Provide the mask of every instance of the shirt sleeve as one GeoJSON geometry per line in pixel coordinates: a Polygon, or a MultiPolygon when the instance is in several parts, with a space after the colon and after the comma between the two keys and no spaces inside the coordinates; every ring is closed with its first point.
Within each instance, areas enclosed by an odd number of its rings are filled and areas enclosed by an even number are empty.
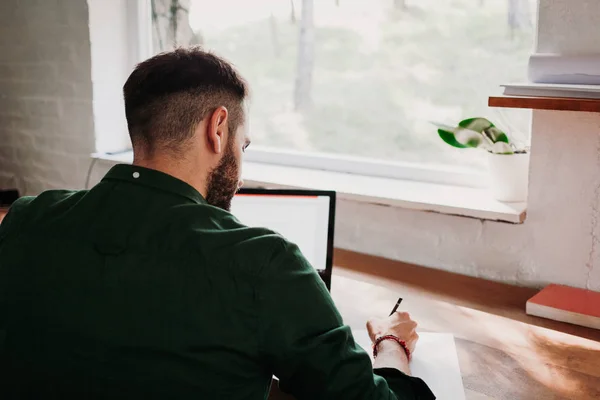
{"type": "Polygon", "coordinates": [[[345,326],[323,282],[314,269],[302,255],[296,246],[283,241],[269,267],[264,271],[263,282],[258,294],[261,306],[260,336],[261,350],[274,374],[280,380],[280,388],[300,400],[340,399],[351,400],[427,400],[435,398],[425,383],[417,378],[410,377],[395,369],[382,369],[374,371],[369,356],[355,342],[349,327],[345,326]]]}

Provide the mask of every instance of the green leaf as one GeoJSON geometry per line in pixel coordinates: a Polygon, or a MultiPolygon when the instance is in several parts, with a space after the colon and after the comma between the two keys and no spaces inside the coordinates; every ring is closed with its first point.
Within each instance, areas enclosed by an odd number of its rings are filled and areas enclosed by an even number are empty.
{"type": "Polygon", "coordinates": [[[472,130],[476,132],[481,133],[485,130],[494,126],[490,121],[484,118],[479,117],[475,118],[471,118],[463,120],[459,123],[459,127],[472,130]]]}
{"type": "Polygon", "coordinates": [[[455,128],[450,127],[451,130],[442,129],[438,129],[438,134],[442,140],[451,146],[458,148],[466,148],[469,146],[466,146],[457,141],[453,131],[455,128]]]}
{"type": "Polygon", "coordinates": [[[496,127],[490,127],[484,131],[484,134],[494,143],[500,142],[509,143],[509,140],[506,134],[496,127]]]}
{"type": "Polygon", "coordinates": [[[510,154],[514,154],[514,152],[510,145],[508,143],[501,141],[495,143],[494,144],[490,150],[492,153],[497,154],[504,154],[508,155],[510,154]]]}

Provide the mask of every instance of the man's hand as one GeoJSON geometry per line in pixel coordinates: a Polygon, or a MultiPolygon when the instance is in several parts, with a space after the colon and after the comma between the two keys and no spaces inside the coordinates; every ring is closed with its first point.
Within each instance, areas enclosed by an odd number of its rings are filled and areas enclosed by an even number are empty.
{"type": "MultiPolygon", "coordinates": [[[[409,314],[404,312],[396,312],[389,317],[380,319],[372,319],[367,322],[367,327],[372,343],[379,337],[387,335],[394,335],[405,342],[412,355],[414,351],[418,340],[418,335],[416,331],[417,323],[411,319],[409,314]]],[[[382,368],[387,367],[399,369],[407,374],[411,374],[408,365],[408,359],[404,350],[395,342],[386,340],[380,343],[378,347],[378,356],[374,364],[374,368],[382,368]]]]}
{"type": "Polygon", "coordinates": [[[404,312],[396,312],[389,317],[380,319],[372,319],[367,322],[367,327],[372,343],[379,337],[387,335],[393,335],[405,341],[411,353],[414,352],[418,339],[418,335],[416,331],[417,323],[411,319],[409,314],[404,312]]]}

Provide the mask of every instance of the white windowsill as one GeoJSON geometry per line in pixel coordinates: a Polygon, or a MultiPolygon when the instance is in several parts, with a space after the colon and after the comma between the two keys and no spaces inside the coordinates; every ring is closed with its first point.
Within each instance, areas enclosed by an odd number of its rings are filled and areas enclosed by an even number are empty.
{"type": "MultiPolygon", "coordinates": [[[[408,209],[514,223],[522,223],[526,215],[526,203],[504,203],[494,200],[485,189],[445,185],[423,182],[366,176],[360,175],[252,162],[244,162],[243,176],[246,186],[258,186],[270,188],[305,188],[336,191],[339,198],[354,201],[400,207],[408,209]]],[[[132,154],[129,152],[116,155],[97,154],[93,157],[109,163],[132,163],[132,154]]]]}

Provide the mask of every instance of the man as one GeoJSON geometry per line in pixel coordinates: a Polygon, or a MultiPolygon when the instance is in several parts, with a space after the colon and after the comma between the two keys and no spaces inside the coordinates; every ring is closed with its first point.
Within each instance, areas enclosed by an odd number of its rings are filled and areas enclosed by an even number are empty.
{"type": "Polygon", "coordinates": [[[14,204],[0,230],[0,327],[5,333],[0,352],[0,398],[62,398],[265,399],[273,373],[280,379],[280,388],[300,399],[429,399],[433,397],[424,382],[408,376],[408,353],[414,350],[417,338],[414,322],[405,314],[397,313],[387,319],[371,321],[368,325],[372,339],[393,335],[378,344],[374,372],[368,356],[355,343],[348,327],[344,324],[322,281],[295,246],[270,230],[244,227],[228,212],[233,195],[240,185],[242,154],[250,142],[246,131],[244,103],[249,93],[245,82],[231,65],[216,56],[198,49],[180,49],[154,57],[138,65],[124,85],[126,115],[134,152],[133,166],[117,165],[90,191],[48,191],[35,198],[23,198],[14,204]]]}

